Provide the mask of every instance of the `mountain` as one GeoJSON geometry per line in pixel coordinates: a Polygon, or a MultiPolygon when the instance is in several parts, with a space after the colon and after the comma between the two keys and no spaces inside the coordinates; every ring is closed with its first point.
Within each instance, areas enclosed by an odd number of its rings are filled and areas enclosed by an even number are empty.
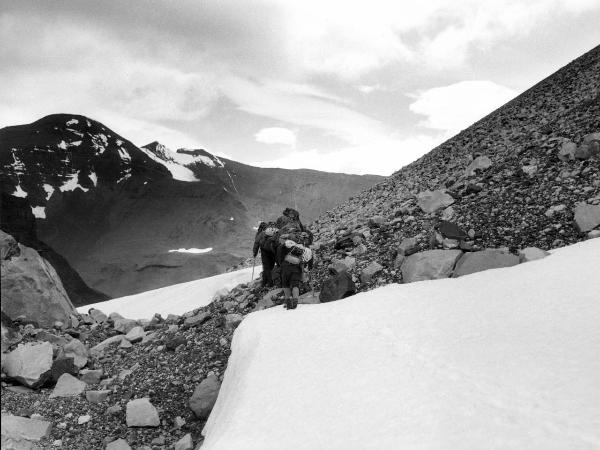
{"type": "Polygon", "coordinates": [[[279,169],[262,169],[219,158],[202,149],[180,149],[175,152],[156,142],[140,148],[100,123],[80,115],[54,114],[27,125],[7,127],[0,130],[1,192],[26,201],[36,218],[38,238],[64,257],[91,287],[114,298],[220,273],[250,256],[257,221],[277,218],[286,206],[297,206],[305,222],[350,196],[382,179],[376,176],[360,176],[324,173],[316,171],[290,171],[279,169]],[[191,252],[178,252],[177,249],[199,249],[191,252]]]}
{"type": "Polygon", "coordinates": [[[277,218],[286,207],[292,207],[300,211],[302,220],[306,223],[312,222],[321,213],[344,201],[350,196],[381,181],[383,177],[372,175],[361,176],[302,169],[259,168],[224,158],[219,158],[201,149],[179,149],[175,152],[155,141],[140,148],[156,161],[161,163],[172,173],[173,177],[185,181],[203,180],[222,185],[225,190],[235,194],[247,208],[247,214],[253,222],[277,218]]]}
{"type": "Polygon", "coordinates": [[[578,242],[598,233],[600,222],[600,47],[596,47],[411,164],[401,169],[390,177],[319,217],[313,224],[313,230],[320,244],[321,263],[316,270],[316,278],[321,281],[327,278],[330,265],[349,256],[355,259],[345,261],[360,290],[367,290],[379,285],[403,281],[402,266],[404,258],[413,253],[430,249],[459,249],[467,252],[487,248],[505,248],[512,252],[532,246],[547,250],[578,242]],[[462,243],[450,236],[457,233],[467,238],[462,243]],[[444,220],[446,232],[439,231],[440,220],[444,220]],[[360,277],[370,264],[371,275],[360,277]]]}

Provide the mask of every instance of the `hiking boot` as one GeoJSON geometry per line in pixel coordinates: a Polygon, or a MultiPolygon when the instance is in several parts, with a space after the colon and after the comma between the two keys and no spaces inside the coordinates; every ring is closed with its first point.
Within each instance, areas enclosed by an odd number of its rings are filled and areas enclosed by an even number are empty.
{"type": "Polygon", "coordinates": [[[287,309],[292,309],[292,299],[290,298],[286,298],[284,301],[284,308],[287,309]]]}
{"type": "Polygon", "coordinates": [[[291,302],[291,308],[289,309],[296,309],[298,304],[298,299],[292,299],[291,302]]]}

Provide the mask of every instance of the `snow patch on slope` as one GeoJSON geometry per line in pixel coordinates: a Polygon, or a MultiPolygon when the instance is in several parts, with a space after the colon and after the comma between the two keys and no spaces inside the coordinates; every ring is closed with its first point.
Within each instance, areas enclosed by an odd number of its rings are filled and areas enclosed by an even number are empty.
{"type": "Polygon", "coordinates": [[[28,196],[27,192],[23,190],[20,184],[18,184],[15,189],[15,190],[12,195],[16,197],[25,198],[28,196]]]}
{"type": "Polygon", "coordinates": [[[47,193],[46,198],[46,200],[50,200],[49,199],[52,195],[54,191],[54,187],[49,184],[45,183],[44,185],[43,183],[43,188],[46,192],[47,193]]]}
{"type": "Polygon", "coordinates": [[[202,249],[196,248],[188,248],[190,249],[182,248],[178,248],[180,249],[169,250],[169,253],[182,253],[201,254],[210,252],[214,249],[212,248],[206,248],[202,249]]]}
{"type": "Polygon", "coordinates": [[[142,151],[153,160],[166,167],[169,171],[174,179],[182,181],[191,182],[199,181],[192,171],[174,160],[173,156],[175,154],[162,145],[162,150],[161,154],[165,154],[165,159],[161,158],[153,153],[153,152],[141,146],[140,149],[142,151]]]}
{"type": "Polygon", "coordinates": [[[177,284],[146,292],[85,306],[77,308],[80,313],[86,313],[91,308],[97,308],[107,313],[116,312],[127,318],[138,319],[150,319],[156,312],[166,317],[169,314],[181,314],[209,304],[217,292],[223,288],[230,289],[241,283],[251,282],[252,268],[239,270],[189,282],[177,284]]]}
{"type": "Polygon", "coordinates": [[[81,186],[78,181],[80,171],[77,171],[77,172],[69,176],[68,180],[58,189],[62,192],[71,191],[73,191],[78,188],[86,192],[90,189],[81,186]]]}
{"type": "Polygon", "coordinates": [[[387,286],[340,301],[318,305],[301,305],[293,313],[278,307],[248,315],[234,333],[231,355],[217,402],[204,429],[204,450],[347,449],[452,449],[503,449],[507,448],[584,449],[600,447],[600,326],[600,278],[596,275],[600,262],[600,238],[557,250],[547,258],[504,269],[490,270],[459,278],[387,286]]]}
{"type": "Polygon", "coordinates": [[[45,211],[45,207],[39,206],[35,206],[37,207],[31,207],[32,212],[34,216],[35,217],[39,219],[45,219],[46,217],[45,211]]]}

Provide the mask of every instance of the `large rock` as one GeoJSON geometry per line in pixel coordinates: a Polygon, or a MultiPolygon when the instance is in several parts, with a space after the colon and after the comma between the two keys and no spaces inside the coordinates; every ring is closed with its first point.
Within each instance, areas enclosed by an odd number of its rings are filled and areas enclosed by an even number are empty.
{"type": "Polygon", "coordinates": [[[50,395],[49,398],[60,397],[73,397],[78,396],[83,393],[86,387],[87,386],[85,382],[81,381],[66,372],[65,374],[61,375],[53,391],[50,395]]]}
{"type": "Polygon", "coordinates": [[[109,395],[112,393],[112,390],[99,390],[97,391],[87,391],[86,394],[86,398],[88,402],[95,404],[99,404],[107,400],[109,395]]]}
{"type": "Polygon", "coordinates": [[[383,266],[378,263],[374,261],[364,268],[361,272],[360,278],[362,283],[367,283],[371,281],[374,276],[382,270],[383,270],[383,266]]]}
{"type": "Polygon", "coordinates": [[[174,450],[193,450],[193,442],[192,437],[190,433],[189,433],[185,435],[174,445],[174,450]]]}
{"type": "Polygon", "coordinates": [[[342,299],[352,295],[356,292],[356,286],[351,277],[347,272],[342,272],[332,276],[323,282],[319,296],[319,300],[323,303],[342,299]]]}
{"type": "Polygon", "coordinates": [[[0,230],[0,242],[5,246],[1,253],[11,256],[7,259],[1,259],[1,285],[2,311],[12,318],[23,316],[43,326],[50,327],[57,321],[70,324],[70,315],[76,312],[54,268],[33,249],[18,243],[19,255],[15,254],[10,236],[0,230]]]}
{"type": "Polygon", "coordinates": [[[500,268],[513,266],[519,264],[519,257],[510,253],[501,250],[493,249],[487,249],[482,251],[469,253],[465,253],[457,263],[452,277],[459,277],[465,275],[490,269],[500,268]]]}
{"type": "Polygon", "coordinates": [[[427,190],[417,194],[417,203],[419,207],[423,212],[428,213],[432,213],[436,211],[447,207],[454,203],[454,198],[442,190],[432,191],[427,190]]]}
{"type": "Polygon", "coordinates": [[[225,324],[226,328],[230,330],[234,329],[241,323],[243,319],[243,315],[235,313],[230,313],[232,314],[227,314],[225,317],[225,324]]]}
{"type": "Polygon", "coordinates": [[[93,355],[97,355],[101,353],[109,346],[113,344],[120,343],[124,338],[124,336],[120,335],[116,335],[108,338],[99,343],[90,349],[90,353],[93,355]]]}
{"type": "Polygon", "coordinates": [[[441,220],[437,225],[436,228],[443,238],[451,239],[460,241],[468,238],[468,234],[457,224],[453,222],[441,220]]]}
{"type": "Polygon", "coordinates": [[[106,450],[131,450],[131,448],[125,439],[120,438],[107,444],[106,446],[106,450]]]}
{"type": "Polygon", "coordinates": [[[89,350],[82,342],[77,339],[73,339],[65,345],[63,349],[64,356],[68,357],[72,357],[76,366],[80,369],[84,367],[87,363],[89,355],[89,350]]]}
{"type": "Polygon", "coordinates": [[[140,341],[145,337],[146,333],[144,330],[144,328],[140,326],[137,326],[133,328],[125,335],[125,339],[132,343],[135,343],[140,341]]]}
{"type": "Polygon", "coordinates": [[[4,370],[7,375],[22,384],[29,387],[34,388],[41,386],[50,378],[53,360],[53,349],[52,344],[45,342],[40,343],[33,343],[21,344],[13,351],[8,354],[4,361],[4,370]]]}
{"type": "Polygon", "coordinates": [[[192,327],[199,326],[210,320],[211,316],[209,312],[200,312],[197,314],[192,316],[185,319],[184,324],[185,325],[192,327]]]}
{"type": "Polygon", "coordinates": [[[220,387],[220,382],[214,374],[211,374],[202,381],[196,388],[189,400],[189,405],[198,419],[207,419],[217,399],[220,387]]]}
{"type": "Polygon", "coordinates": [[[130,332],[134,327],[138,326],[137,320],[122,318],[118,318],[114,320],[114,329],[119,332],[123,334],[126,334],[130,332]]]}
{"type": "Polygon", "coordinates": [[[534,247],[528,247],[518,251],[519,257],[519,262],[522,263],[540,259],[544,258],[551,254],[544,250],[534,247]]]}
{"type": "Polygon", "coordinates": [[[490,158],[484,155],[485,156],[480,156],[474,159],[467,168],[465,172],[465,176],[471,176],[475,175],[477,171],[485,170],[491,166],[492,162],[490,158]]]}
{"type": "Polygon", "coordinates": [[[405,259],[401,267],[402,276],[405,283],[428,280],[432,280],[450,277],[456,262],[463,253],[459,250],[430,250],[414,254],[405,259]]]}
{"type": "Polygon", "coordinates": [[[18,328],[14,326],[12,322],[8,316],[2,312],[0,312],[1,316],[1,351],[3,355],[3,361],[5,356],[3,352],[6,352],[10,346],[15,344],[21,341],[22,337],[18,330],[18,328]]]}
{"type": "Polygon", "coordinates": [[[126,408],[126,422],[128,427],[155,427],[160,425],[160,421],[158,412],[155,407],[151,403],[148,397],[128,401],[126,408]]]}
{"type": "Polygon", "coordinates": [[[276,289],[273,289],[266,293],[257,303],[253,311],[259,311],[274,306],[274,299],[283,291],[280,287],[276,289]]]}
{"type": "Polygon", "coordinates": [[[14,237],[0,230],[0,260],[6,260],[16,256],[20,256],[20,250],[17,242],[14,237]]]}
{"type": "Polygon", "coordinates": [[[585,203],[576,206],[574,213],[574,218],[576,225],[580,232],[586,232],[591,230],[595,228],[600,225],[600,205],[590,205],[585,203]]]}
{"type": "Polygon", "coordinates": [[[1,414],[1,449],[33,449],[36,443],[49,436],[52,426],[51,422],[6,414],[1,414]]]}
{"type": "Polygon", "coordinates": [[[61,376],[65,373],[73,375],[77,375],[78,371],[78,367],[75,365],[73,357],[67,357],[63,356],[56,358],[53,362],[51,372],[51,376],[52,380],[56,383],[61,376]]]}

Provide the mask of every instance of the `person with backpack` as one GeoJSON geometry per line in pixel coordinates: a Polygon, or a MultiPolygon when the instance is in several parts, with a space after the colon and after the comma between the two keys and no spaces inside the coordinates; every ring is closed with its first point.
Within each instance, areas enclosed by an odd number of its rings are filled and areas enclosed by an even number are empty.
{"type": "Polygon", "coordinates": [[[306,230],[300,220],[298,211],[289,207],[284,210],[282,215],[277,219],[276,224],[277,228],[280,230],[281,234],[298,233],[304,232],[306,230]]]}
{"type": "Polygon", "coordinates": [[[312,254],[311,249],[304,245],[306,243],[298,234],[291,234],[283,243],[278,246],[277,253],[277,259],[278,263],[281,267],[281,277],[285,300],[283,305],[287,309],[295,309],[298,303],[300,284],[303,280],[304,271],[312,269],[312,254]]]}
{"type": "MultiPolygon", "coordinates": [[[[253,257],[255,258],[260,248],[262,267],[262,283],[263,287],[272,287],[273,285],[272,273],[276,260],[277,234],[277,230],[272,222],[269,224],[261,223],[263,229],[256,234],[253,250],[253,257]]],[[[261,227],[259,226],[259,231],[261,227]]]]}

